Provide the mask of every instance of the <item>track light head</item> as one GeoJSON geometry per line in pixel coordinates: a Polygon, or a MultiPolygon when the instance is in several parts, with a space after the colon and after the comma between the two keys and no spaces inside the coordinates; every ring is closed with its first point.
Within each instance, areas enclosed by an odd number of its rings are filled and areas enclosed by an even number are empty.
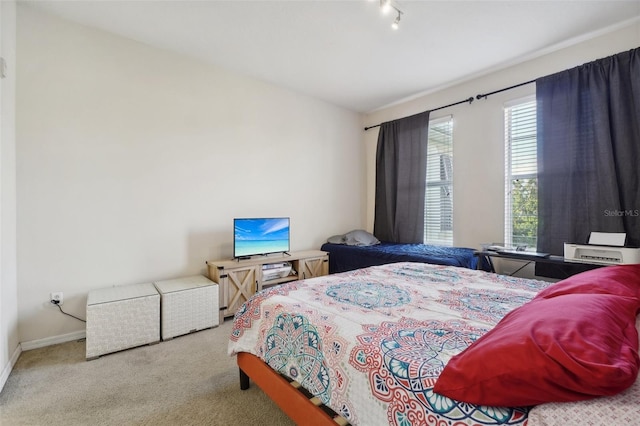
{"type": "Polygon", "coordinates": [[[380,4],[381,10],[383,14],[388,14],[391,10],[393,7],[391,3],[391,0],[380,0],[380,4]]]}
{"type": "Polygon", "coordinates": [[[401,17],[401,13],[399,10],[396,18],[392,24],[392,26],[391,24],[392,29],[396,30],[399,28],[399,24],[401,17]]]}

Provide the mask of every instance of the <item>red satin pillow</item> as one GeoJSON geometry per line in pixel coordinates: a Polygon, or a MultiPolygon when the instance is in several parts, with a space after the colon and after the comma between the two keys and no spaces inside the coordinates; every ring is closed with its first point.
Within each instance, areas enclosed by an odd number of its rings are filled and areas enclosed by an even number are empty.
{"type": "Polygon", "coordinates": [[[635,318],[640,306],[639,299],[612,294],[565,294],[555,296],[539,297],[507,314],[497,326],[460,354],[450,359],[433,388],[435,392],[460,401],[489,406],[526,406],[555,401],[574,401],[618,393],[634,383],[640,362],[638,355],[638,336],[635,326],[635,318]]]}
{"type": "Polygon", "coordinates": [[[576,294],[580,293],[595,294],[614,294],[631,297],[640,298],[640,264],[635,264],[631,265],[620,265],[603,267],[578,274],[554,284],[546,289],[537,294],[536,298],[548,298],[558,296],[565,294],[576,294]]]}

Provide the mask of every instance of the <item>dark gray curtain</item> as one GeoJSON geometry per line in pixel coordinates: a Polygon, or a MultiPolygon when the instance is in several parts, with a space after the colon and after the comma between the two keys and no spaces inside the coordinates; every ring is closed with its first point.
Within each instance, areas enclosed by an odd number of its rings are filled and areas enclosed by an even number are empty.
{"type": "Polygon", "coordinates": [[[422,243],[424,236],[424,223],[427,147],[429,111],[385,123],[380,126],[377,149],[374,235],[382,241],[405,243],[422,243]]]}
{"type": "Polygon", "coordinates": [[[564,242],[587,243],[590,232],[627,232],[627,245],[640,246],[640,48],[638,48],[536,80],[538,148],[538,251],[562,255],[564,242]]]}

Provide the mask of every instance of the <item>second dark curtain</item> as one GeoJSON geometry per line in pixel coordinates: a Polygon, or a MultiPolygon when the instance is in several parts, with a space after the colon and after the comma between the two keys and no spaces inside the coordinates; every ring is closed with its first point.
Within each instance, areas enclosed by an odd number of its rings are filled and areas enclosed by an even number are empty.
{"type": "Polygon", "coordinates": [[[374,235],[382,241],[404,243],[422,243],[424,236],[424,222],[426,175],[427,147],[429,111],[381,124],[379,132],[376,159],[376,181],[374,235]]]}
{"type": "Polygon", "coordinates": [[[536,80],[538,127],[538,183],[539,187],[538,212],[538,251],[562,255],[564,243],[587,243],[590,231],[627,233],[627,245],[640,246],[640,47],[536,80]]]}

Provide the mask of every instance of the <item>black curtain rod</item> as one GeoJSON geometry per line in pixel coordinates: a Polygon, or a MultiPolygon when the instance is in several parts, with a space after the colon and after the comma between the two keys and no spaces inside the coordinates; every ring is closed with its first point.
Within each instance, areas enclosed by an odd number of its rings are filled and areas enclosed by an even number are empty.
{"type": "MultiPolygon", "coordinates": [[[[484,94],[480,94],[476,95],[476,99],[481,100],[479,99],[485,98],[485,99],[489,96],[498,93],[509,90],[529,84],[533,83],[537,80],[534,79],[529,81],[518,84],[508,87],[491,92],[484,94]]],[[[447,105],[432,109],[431,112],[450,107],[458,105],[464,103],[472,103],[475,98],[471,97],[470,98],[457,102],[447,105]]],[[[381,124],[370,126],[364,128],[365,131],[375,127],[379,127],[381,124]]]]}
{"type": "Polygon", "coordinates": [[[522,86],[535,82],[537,80],[531,80],[526,82],[515,85],[505,88],[494,91],[489,93],[483,94],[478,94],[475,99],[481,100],[479,99],[485,98],[485,99],[489,96],[498,93],[516,88],[522,86]]]}
{"type": "MultiPolygon", "coordinates": [[[[429,110],[427,110],[431,112],[446,108],[465,103],[472,103],[474,100],[473,96],[469,98],[458,102],[436,108],[429,110]]],[[[381,126],[382,122],[381,124],[379,124],[367,127],[364,128],[365,131],[370,129],[373,128],[381,126]]]]}

